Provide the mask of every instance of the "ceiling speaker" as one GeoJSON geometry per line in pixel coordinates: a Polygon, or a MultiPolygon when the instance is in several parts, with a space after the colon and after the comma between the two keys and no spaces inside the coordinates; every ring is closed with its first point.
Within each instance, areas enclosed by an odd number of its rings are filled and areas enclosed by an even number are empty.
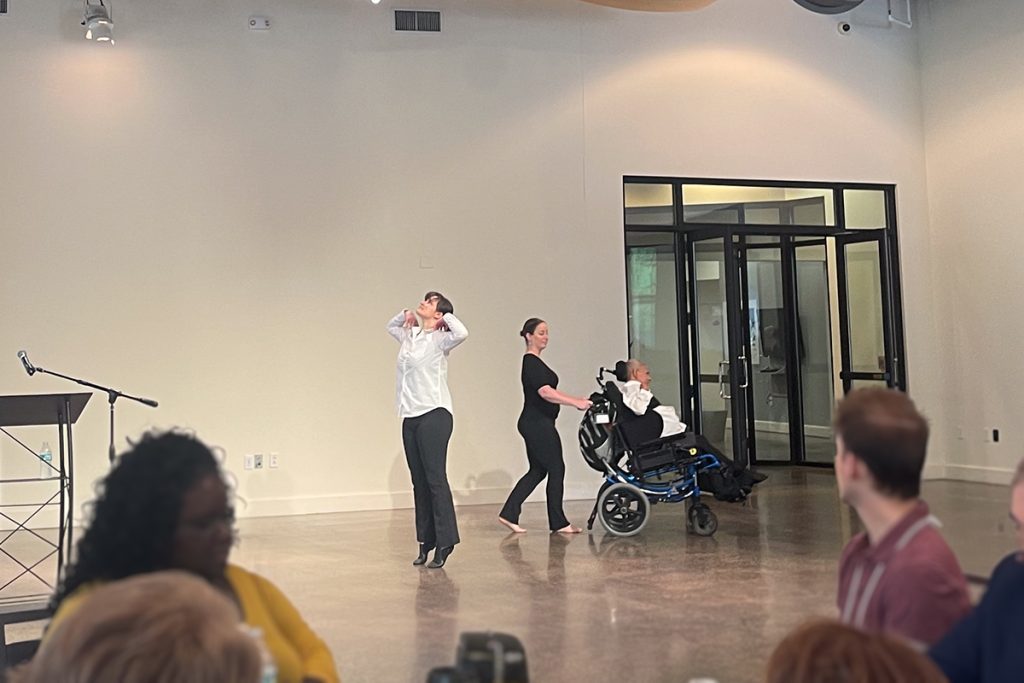
{"type": "Polygon", "coordinates": [[[811,11],[823,14],[837,14],[846,12],[852,10],[861,4],[865,0],[794,0],[797,4],[811,11]]]}
{"type": "Polygon", "coordinates": [[[666,12],[681,11],[690,11],[700,9],[712,4],[715,0],[582,0],[588,3],[629,10],[666,12]]]}

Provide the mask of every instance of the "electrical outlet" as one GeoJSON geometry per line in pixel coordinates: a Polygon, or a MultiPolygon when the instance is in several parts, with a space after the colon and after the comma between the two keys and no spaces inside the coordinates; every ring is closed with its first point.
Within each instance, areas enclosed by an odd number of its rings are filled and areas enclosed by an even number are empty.
{"type": "Polygon", "coordinates": [[[254,456],[250,454],[249,455],[245,455],[244,460],[244,470],[250,470],[254,469],[254,456]]]}
{"type": "Polygon", "coordinates": [[[275,452],[269,454],[269,468],[275,469],[279,467],[279,454],[275,452]]]}
{"type": "Polygon", "coordinates": [[[254,460],[254,468],[258,470],[259,469],[263,469],[264,463],[264,459],[262,454],[256,454],[253,456],[254,460]]]}

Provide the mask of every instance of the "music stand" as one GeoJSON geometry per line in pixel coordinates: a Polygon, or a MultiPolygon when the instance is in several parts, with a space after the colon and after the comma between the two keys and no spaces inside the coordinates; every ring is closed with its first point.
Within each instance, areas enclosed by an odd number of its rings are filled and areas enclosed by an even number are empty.
{"type": "Polygon", "coordinates": [[[56,477],[0,479],[0,485],[21,484],[42,481],[58,481],[58,491],[43,502],[23,503],[0,503],[0,518],[14,524],[14,530],[0,537],[0,554],[5,555],[21,567],[21,573],[0,586],[0,602],[2,602],[4,589],[28,573],[52,589],[51,584],[35,572],[35,568],[56,553],[57,557],[57,579],[59,579],[65,560],[70,558],[72,538],[74,501],[73,480],[74,449],[71,426],[77,421],[90,397],[90,393],[68,393],[7,396],[0,396],[0,430],[39,460],[37,453],[5,428],[9,427],[57,425],[58,431],[58,466],[48,464],[56,477]],[[41,559],[30,565],[25,564],[11,554],[4,546],[19,530],[29,533],[54,548],[41,559]],[[59,536],[56,544],[26,526],[34,517],[52,505],[59,505],[59,536]],[[20,523],[2,510],[7,507],[34,507],[35,511],[20,523]]]}

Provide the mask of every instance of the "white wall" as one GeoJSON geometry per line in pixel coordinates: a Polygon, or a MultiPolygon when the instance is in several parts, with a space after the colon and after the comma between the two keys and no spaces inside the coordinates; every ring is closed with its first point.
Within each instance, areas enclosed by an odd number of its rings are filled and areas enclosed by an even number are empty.
{"type": "Polygon", "coordinates": [[[1021,158],[1024,151],[1023,98],[1020,66],[1024,58],[1024,3],[999,0],[929,0],[921,10],[923,81],[929,199],[935,250],[938,335],[936,343],[946,354],[941,386],[955,438],[949,452],[949,475],[954,477],[997,482],[1006,481],[1024,452],[1020,423],[1024,410],[1024,357],[1021,353],[1024,324],[1019,298],[1024,288],[1024,269],[1020,260],[1024,245],[1020,211],[1024,194],[1021,183],[1021,158]],[[1000,428],[1000,443],[990,442],[992,428],[1000,428]]]}
{"type": "MultiPolygon", "coordinates": [[[[4,124],[0,147],[0,388],[8,394],[72,389],[58,379],[25,376],[13,354],[22,347],[42,366],[91,378],[161,400],[157,411],[125,402],[118,405],[118,442],[150,425],[183,425],[223,448],[251,515],[409,505],[410,489],[392,404],[395,345],[382,331],[385,319],[429,289],[444,290],[473,334],[451,357],[457,423],[448,466],[458,502],[500,501],[526,464],[514,423],[520,407],[518,325],[533,314],[550,320],[553,340],[548,359],[568,391],[589,392],[595,368],[621,357],[626,349],[621,179],[624,174],[895,182],[899,189],[910,370],[916,398],[943,424],[944,356],[936,342],[915,33],[870,27],[839,37],[833,18],[812,14],[788,0],[723,0],[696,14],[632,14],[568,0],[446,0],[397,3],[444,10],[443,35],[397,35],[389,27],[390,4],[359,0],[118,2],[115,6],[118,45],[108,50],[80,38],[80,3],[13,0],[10,14],[0,19],[4,124]],[[245,452],[280,452],[280,470],[242,472],[245,452]],[[268,34],[245,29],[250,14],[268,14],[275,24],[268,34]]],[[[77,429],[80,500],[105,468],[106,406],[96,395],[77,429]]],[[[598,482],[575,451],[575,417],[566,410],[560,424],[566,449],[569,495],[590,497],[598,482]]],[[[946,458],[946,442],[937,438],[935,463],[946,458]]]]}

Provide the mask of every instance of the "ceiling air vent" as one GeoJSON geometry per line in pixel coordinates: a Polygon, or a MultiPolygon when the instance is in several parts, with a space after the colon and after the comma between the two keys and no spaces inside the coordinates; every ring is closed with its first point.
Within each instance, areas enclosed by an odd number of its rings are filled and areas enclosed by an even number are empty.
{"type": "Polygon", "coordinates": [[[441,11],[395,10],[395,31],[441,32],[441,11]]]}

